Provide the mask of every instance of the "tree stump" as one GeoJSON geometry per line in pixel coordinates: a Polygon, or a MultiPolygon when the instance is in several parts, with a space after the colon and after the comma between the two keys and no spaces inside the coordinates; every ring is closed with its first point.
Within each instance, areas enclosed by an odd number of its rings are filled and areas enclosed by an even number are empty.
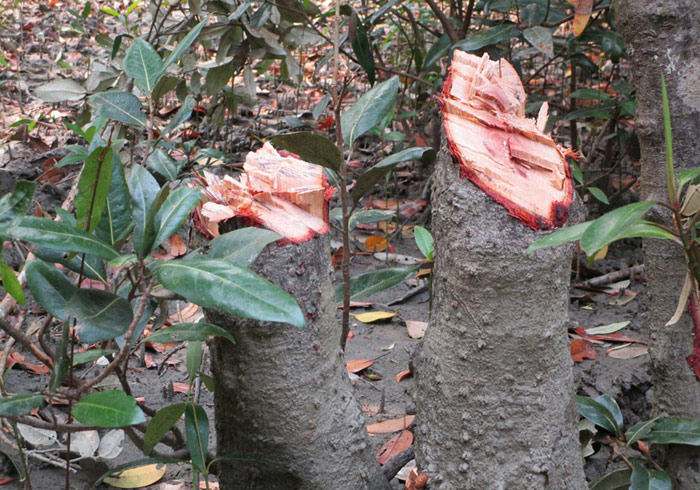
{"type": "Polygon", "coordinates": [[[224,327],[233,334],[236,344],[215,339],[212,350],[212,368],[216,380],[215,407],[218,456],[240,455],[266,461],[274,464],[228,461],[221,463],[219,478],[223,490],[253,489],[268,490],[380,490],[390,488],[377,463],[369,443],[360,406],[354,397],[339,346],[341,328],[336,320],[328,234],[304,242],[280,247],[270,243],[251,268],[294,296],[307,316],[307,328],[301,329],[289,325],[245,320],[214,310],[206,310],[207,321],[224,327]]]}
{"type": "Polygon", "coordinates": [[[526,248],[545,233],[530,230],[468,180],[460,178],[460,169],[444,145],[438,158],[433,187],[433,230],[436,252],[431,319],[417,367],[415,400],[417,412],[416,453],[419,470],[428,473],[432,489],[549,489],[586,489],[579,448],[572,368],[566,333],[571,247],[564,246],[539,250],[530,256],[525,255],[526,248]]]}

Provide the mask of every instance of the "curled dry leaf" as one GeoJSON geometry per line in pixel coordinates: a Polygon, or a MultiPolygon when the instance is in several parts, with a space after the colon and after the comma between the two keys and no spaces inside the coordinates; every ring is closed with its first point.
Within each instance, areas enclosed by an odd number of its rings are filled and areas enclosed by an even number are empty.
{"type": "Polygon", "coordinates": [[[415,339],[419,339],[423,337],[428,326],[428,322],[416,321],[406,321],[406,325],[408,334],[411,338],[415,339]]]}
{"type": "Polygon", "coordinates": [[[618,333],[595,335],[591,335],[587,333],[585,328],[580,327],[573,329],[575,333],[584,339],[589,340],[601,341],[634,343],[647,344],[647,342],[637,339],[618,333]]]}
{"type": "Polygon", "coordinates": [[[412,374],[410,370],[406,369],[407,370],[403,370],[396,375],[396,381],[399,382],[408,377],[412,374]]]}
{"type": "Polygon", "coordinates": [[[593,360],[598,358],[598,354],[593,344],[589,341],[584,339],[577,338],[572,340],[570,347],[571,357],[574,362],[580,362],[586,359],[591,359],[593,360]]]}
{"type": "Polygon", "coordinates": [[[369,434],[387,434],[400,431],[408,428],[412,424],[415,419],[415,415],[407,415],[402,417],[372,424],[367,426],[367,430],[369,434]]]}
{"type": "Polygon", "coordinates": [[[374,359],[357,359],[355,360],[351,360],[346,362],[346,367],[347,371],[354,374],[366,369],[374,364],[374,359]]]}
{"type": "Polygon", "coordinates": [[[409,430],[404,430],[393,437],[377,451],[376,458],[379,464],[383,465],[393,458],[401,452],[411,446],[413,442],[413,433],[409,430]]]}

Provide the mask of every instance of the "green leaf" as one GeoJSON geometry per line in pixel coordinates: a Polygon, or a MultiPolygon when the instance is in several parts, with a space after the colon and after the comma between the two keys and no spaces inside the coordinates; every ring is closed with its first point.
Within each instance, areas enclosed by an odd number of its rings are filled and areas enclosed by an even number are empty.
{"type": "Polygon", "coordinates": [[[157,458],[144,458],[132,461],[112,468],[102,475],[97,480],[93,485],[93,488],[97,488],[107,478],[113,475],[117,475],[129,469],[156,464],[180,464],[185,462],[182,459],[165,457],[161,457],[157,458]]]}
{"type": "Polygon", "coordinates": [[[73,360],[73,366],[77,366],[94,361],[102,357],[106,356],[110,354],[114,354],[116,351],[109,349],[93,349],[80,352],[74,353],[73,360]]]}
{"type": "Polygon", "coordinates": [[[656,417],[650,420],[641,422],[634,425],[625,432],[626,445],[630,446],[638,440],[642,440],[648,435],[659,418],[660,417],[656,417]]]}
{"type": "Polygon", "coordinates": [[[90,100],[93,105],[97,106],[96,115],[105,117],[128,125],[145,126],[147,119],[145,114],[141,111],[142,105],[138,98],[131,93],[119,91],[112,91],[94,94],[90,96],[90,100]]]}
{"type": "MultiPolygon", "coordinates": [[[[331,100],[331,94],[327,93],[318,103],[316,103],[312,111],[312,117],[314,120],[318,120],[325,110],[331,100]]],[[[275,144],[274,141],[271,143],[275,144]]]]}
{"type": "Polygon", "coordinates": [[[66,223],[35,217],[24,217],[13,229],[10,236],[32,243],[57,250],[90,254],[108,260],[116,258],[120,255],[112,247],[95,236],[78,229],[66,223]]]}
{"type": "Polygon", "coordinates": [[[646,442],[661,444],[680,444],[696,446],[700,446],[700,422],[690,420],[667,418],[660,418],[647,436],[642,439],[646,442]]]}
{"type": "Polygon", "coordinates": [[[429,147],[412,147],[393,154],[385,158],[359,176],[353,189],[352,193],[353,201],[356,203],[370,191],[375,184],[383,179],[385,175],[394,169],[397,164],[401,162],[419,159],[429,161],[433,159],[435,155],[435,151],[429,147]]]}
{"type": "Polygon", "coordinates": [[[652,222],[646,221],[641,221],[641,222],[631,225],[619,239],[637,237],[648,238],[671,239],[676,238],[673,234],[661,228],[652,222]]]}
{"type": "Polygon", "coordinates": [[[177,177],[184,163],[184,161],[179,162],[173,159],[160,149],[156,149],[146,160],[146,164],[149,168],[168,179],[171,182],[177,179],[177,177]]]}
{"type": "Polygon", "coordinates": [[[336,145],[326,137],[309,132],[297,132],[271,137],[270,142],[276,147],[289,151],[298,155],[301,159],[338,172],[342,161],[342,156],[336,145]]]}
{"type": "Polygon", "coordinates": [[[582,88],[572,92],[568,97],[576,99],[595,100],[599,100],[604,101],[610,100],[610,96],[608,94],[597,89],[587,88],[582,88]]]}
{"type": "Polygon", "coordinates": [[[588,191],[599,201],[605,204],[610,204],[608,199],[605,193],[600,188],[596,187],[587,187],[588,191]]]}
{"type": "Polygon", "coordinates": [[[36,184],[32,182],[20,180],[15,183],[12,193],[8,193],[0,198],[0,240],[7,234],[8,230],[12,227],[25,215],[31,204],[35,190],[36,184]]]}
{"type": "Polygon", "coordinates": [[[135,225],[133,237],[135,251],[142,258],[148,255],[152,249],[154,243],[155,233],[155,228],[154,223],[149,214],[160,188],[156,180],[146,169],[139,165],[133,165],[130,170],[127,180],[127,184],[130,191],[134,225],[135,225]]]}
{"type": "Polygon", "coordinates": [[[576,181],[580,184],[584,185],[584,179],[582,171],[580,166],[577,162],[572,159],[570,161],[571,171],[572,175],[576,181]]]}
{"type": "Polygon", "coordinates": [[[188,341],[186,361],[186,366],[190,385],[192,385],[201,365],[203,352],[201,341],[188,341]]]}
{"type": "Polygon", "coordinates": [[[205,341],[212,337],[216,336],[225,338],[231,342],[235,343],[233,336],[224,328],[206,323],[183,323],[170,326],[166,328],[162,328],[141,341],[164,343],[183,341],[205,341]]]}
{"type": "MultiPolygon", "coordinates": [[[[370,210],[357,210],[350,216],[348,229],[351,231],[359,224],[369,224],[384,221],[391,221],[395,216],[395,212],[383,210],[372,209],[370,210]]],[[[342,222],[342,217],[337,221],[342,222]]],[[[335,208],[339,210],[341,208],[335,208]]]]}
{"type": "Polygon", "coordinates": [[[83,275],[91,279],[98,280],[106,284],[106,272],[103,259],[90,255],[84,255],[85,259],[84,264],[82,260],[83,255],[78,256],[44,247],[36,247],[34,251],[36,257],[48,263],[57,263],[76,273],[80,273],[82,268],[83,275]]]}
{"type": "Polygon", "coordinates": [[[434,240],[432,234],[422,226],[414,226],[414,237],[417,245],[422,254],[429,260],[433,260],[434,256],[434,240]]]}
{"type": "Polygon", "coordinates": [[[180,187],[171,193],[164,202],[156,214],[154,221],[154,225],[156,232],[154,243],[156,246],[166,240],[177,231],[193,209],[200,201],[202,194],[200,188],[180,187]]]}
{"type": "Polygon", "coordinates": [[[208,257],[226,260],[236,265],[243,267],[247,267],[254,262],[257,257],[268,244],[283,238],[282,236],[272,231],[266,229],[253,227],[248,227],[229,232],[213,239],[210,243],[211,248],[208,257]]]}
{"type": "Polygon", "coordinates": [[[581,416],[582,416],[611,433],[618,436],[621,435],[620,429],[616,423],[615,417],[607,407],[597,401],[587,397],[577,396],[577,400],[578,410],[581,416]]]}
{"type": "Polygon", "coordinates": [[[700,178],[700,167],[695,167],[693,168],[685,169],[677,174],[678,185],[678,189],[681,190],[685,184],[689,183],[687,182],[697,183],[697,179],[700,178]]]}
{"type": "Polygon", "coordinates": [[[446,34],[439,38],[436,42],[432,44],[425,57],[422,68],[423,71],[430,69],[441,59],[447,54],[451,46],[451,41],[448,35],[446,34]]]}
{"type": "Polygon", "coordinates": [[[628,490],[631,480],[632,470],[628,468],[624,468],[613,471],[605,475],[590,486],[590,490],[628,490]]]}
{"type": "Polygon", "coordinates": [[[630,204],[616,209],[606,214],[595,220],[586,229],[580,239],[580,246],[585,251],[588,256],[592,256],[598,251],[613,242],[623,237],[633,225],[638,224],[642,218],[656,203],[652,202],[640,202],[630,204]]]}
{"type": "Polygon", "coordinates": [[[595,398],[594,400],[605,407],[613,416],[615,420],[616,426],[621,429],[624,427],[623,416],[621,411],[615,399],[606,394],[600,396],[595,398]]]}
{"type": "Polygon", "coordinates": [[[61,159],[54,167],[59,168],[69,165],[82,162],[86,160],[88,156],[88,151],[85,147],[77,145],[69,145],[63,148],[72,150],[71,152],[61,159]]]}
{"type": "Polygon", "coordinates": [[[40,85],[33,90],[34,94],[45,102],[50,103],[58,103],[66,101],[78,101],[85,97],[86,93],[86,89],[80,84],[70,79],[55,79],[47,83],[40,85]]]}
{"type": "Polygon", "coordinates": [[[25,302],[25,295],[17,277],[13,269],[0,258],[0,278],[5,289],[17,302],[20,306],[24,306],[25,302]]]}
{"type": "Polygon", "coordinates": [[[459,49],[466,52],[472,52],[487,46],[493,45],[519,36],[521,32],[519,28],[514,24],[504,23],[490,28],[481,30],[476,34],[466,39],[459,41],[454,45],[454,49],[459,49]]]}
{"type": "Polygon", "coordinates": [[[549,58],[553,56],[554,45],[553,44],[553,29],[540,26],[534,26],[523,30],[523,37],[534,47],[540,52],[549,58]]]}
{"type": "MultiPolygon", "coordinates": [[[[418,267],[411,267],[409,268],[390,268],[373,271],[362,274],[350,280],[350,299],[356,299],[365,297],[392,287],[406,280],[413,278],[418,271],[418,267]]],[[[342,304],[343,298],[343,285],[339,284],[335,290],[335,296],[336,304],[342,304]]]]}
{"type": "Polygon", "coordinates": [[[61,271],[52,266],[40,260],[33,260],[26,265],[26,276],[28,285],[34,298],[42,308],[55,317],[61,320],[65,320],[69,317],[66,309],[68,303],[78,289],[61,271]]]}
{"type": "Polygon", "coordinates": [[[206,471],[206,459],[208,446],[209,430],[209,423],[205,410],[199,405],[188,401],[185,408],[185,418],[186,440],[193,466],[200,471],[206,471]]]}
{"type": "Polygon", "coordinates": [[[179,60],[182,55],[192,44],[199,35],[210,16],[208,16],[200,22],[192,29],[188,33],[178,44],[176,47],[166,59],[162,67],[162,73],[173,63],[179,60]]]}
{"type": "Polygon", "coordinates": [[[82,288],[77,290],[66,306],[66,311],[77,319],[81,326],[79,333],[81,341],[91,343],[109,340],[124,334],[127,330],[133,318],[133,313],[129,301],[109,291],[82,288]]]}
{"type": "Polygon", "coordinates": [[[616,103],[613,101],[605,101],[600,103],[584,107],[570,112],[562,119],[562,124],[573,120],[592,118],[597,119],[608,119],[612,118],[616,110],[616,103]]]}
{"type": "Polygon", "coordinates": [[[341,119],[343,138],[348,147],[352,147],[356,139],[366,132],[379,124],[391,111],[395,105],[397,94],[400,84],[398,77],[394,76],[388,80],[378,84],[361,96],[357,102],[342,114],[341,119]]]}
{"type": "Polygon", "coordinates": [[[126,74],[134,79],[134,83],[144,95],[150,96],[157,83],[158,79],[163,73],[163,62],[155,49],[147,42],[140,38],[135,38],[127,51],[123,63],[123,67],[126,74]]]}
{"type": "Polygon", "coordinates": [[[661,83],[663,111],[664,131],[666,155],[666,172],[669,200],[673,205],[677,204],[678,195],[677,197],[674,167],[674,163],[672,137],[672,132],[670,110],[667,91],[666,87],[665,78],[662,73],[661,83]]]}
{"type": "Polygon", "coordinates": [[[581,223],[558,230],[532,243],[526,251],[528,255],[538,249],[562,244],[579,240],[583,234],[594,221],[589,221],[587,222],[581,223]]]}
{"type": "Polygon", "coordinates": [[[629,325],[632,322],[628,321],[618,322],[597,327],[589,328],[585,329],[585,333],[589,335],[602,335],[614,333],[629,325]]]}
{"type": "Polygon", "coordinates": [[[351,44],[354,52],[360,65],[367,74],[370,85],[373,85],[375,81],[375,65],[373,57],[371,43],[368,37],[367,30],[364,23],[357,13],[353,11],[350,23],[350,34],[351,44]]]}
{"type": "Polygon", "coordinates": [[[77,227],[90,233],[94,231],[100,220],[108,198],[112,175],[113,154],[111,149],[99,147],[90,153],[85,163],[78,184],[78,193],[75,199],[75,205],[77,220],[77,227]]]}
{"type": "Polygon", "coordinates": [[[672,490],[672,486],[670,476],[664,472],[648,469],[640,463],[635,463],[631,475],[629,490],[672,490]]]}
{"type": "Polygon", "coordinates": [[[144,437],[144,443],[143,452],[146,457],[165,435],[179,420],[184,412],[186,403],[182,402],[164,407],[155,414],[148,424],[144,437]]]}
{"type": "Polygon", "coordinates": [[[111,181],[106,202],[103,210],[102,217],[99,222],[96,229],[96,235],[104,241],[114,246],[114,244],[125,239],[129,231],[133,226],[131,204],[131,198],[127,184],[122,163],[117,153],[114,153],[112,162],[111,181]]]}
{"type": "Polygon", "coordinates": [[[166,135],[179,126],[185,122],[190,118],[195,105],[195,101],[192,95],[188,94],[182,104],[180,108],[171,120],[163,131],[163,134],[166,135]]]}
{"type": "Polygon", "coordinates": [[[304,315],[292,296],[250,271],[220,259],[185,259],[187,260],[171,261],[159,265],[156,272],[159,280],[166,288],[184,297],[194,303],[207,308],[217,308],[237,316],[256,320],[288,323],[300,327],[305,327],[304,315]]]}
{"type": "Polygon", "coordinates": [[[68,348],[70,339],[69,335],[71,328],[70,321],[64,321],[62,328],[62,333],[61,338],[55,350],[54,360],[54,364],[49,382],[49,393],[55,393],[56,389],[61,385],[70,367],[70,362],[68,348]]]}
{"type": "Polygon", "coordinates": [[[38,408],[43,404],[43,396],[40,394],[27,393],[27,394],[14,394],[11,398],[4,397],[0,397],[0,416],[19,416],[31,412],[31,410],[38,408]]]}
{"type": "Polygon", "coordinates": [[[86,395],[74,406],[73,413],[75,419],[84,424],[107,428],[115,428],[128,426],[138,424],[145,422],[145,417],[142,410],[138,407],[135,399],[120,390],[111,390],[86,395]]]}

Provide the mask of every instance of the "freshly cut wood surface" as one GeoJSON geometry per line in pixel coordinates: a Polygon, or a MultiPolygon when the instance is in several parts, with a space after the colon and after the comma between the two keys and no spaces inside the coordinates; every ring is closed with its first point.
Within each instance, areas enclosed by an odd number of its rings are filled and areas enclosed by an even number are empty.
{"type": "Polygon", "coordinates": [[[545,103],[539,113],[537,121],[525,117],[526,94],[517,72],[506,60],[491,61],[486,53],[479,58],[455,49],[449,73],[441,96],[444,127],[449,147],[454,159],[462,167],[461,177],[466,177],[509,211],[514,216],[533,229],[547,229],[563,225],[568,217],[568,208],[572,200],[573,192],[569,166],[562,151],[544,131],[548,110],[545,103]]]}
{"type": "Polygon", "coordinates": [[[294,243],[304,242],[317,234],[323,234],[329,231],[328,216],[328,203],[335,189],[328,185],[322,167],[306,162],[287,152],[280,153],[266,142],[260,149],[247,155],[243,171],[238,180],[228,175],[222,178],[205,171],[205,199],[199,210],[199,217],[205,229],[213,236],[219,236],[218,222],[236,217],[279,233],[294,243]]]}

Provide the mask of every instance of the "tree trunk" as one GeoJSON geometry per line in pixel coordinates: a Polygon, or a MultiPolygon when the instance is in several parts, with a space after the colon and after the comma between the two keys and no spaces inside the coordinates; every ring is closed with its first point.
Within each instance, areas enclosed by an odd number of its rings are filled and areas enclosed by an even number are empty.
{"type": "Polygon", "coordinates": [[[577,434],[577,415],[574,398],[572,366],[566,335],[571,248],[564,246],[540,250],[527,257],[523,251],[543,233],[534,232],[509,215],[504,208],[459,175],[459,168],[443,146],[434,175],[433,202],[433,230],[436,252],[432,315],[416,371],[416,401],[417,415],[416,452],[418,467],[430,476],[431,489],[586,489],[577,434]]]}
{"type": "Polygon", "coordinates": [[[215,407],[218,455],[244,455],[275,463],[271,465],[243,461],[222,463],[219,479],[224,490],[252,489],[271,490],[333,490],[386,489],[390,488],[373,455],[359,404],[354,397],[339,347],[340,327],[335,317],[328,234],[297,245],[269,245],[254,264],[253,269],[294,296],[307,316],[308,325],[304,330],[283,324],[275,324],[239,319],[215,310],[205,311],[208,321],[227,328],[236,340],[236,344],[215,340],[212,351],[212,366],[216,382],[215,407]]]}
{"type": "MultiPolygon", "coordinates": [[[[665,75],[670,105],[676,170],[698,165],[700,150],[700,0],[617,0],[614,4],[615,19],[632,55],[632,72],[637,95],[637,128],[641,149],[642,199],[668,202],[661,90],[661,75],[665,75]]],[[[644,260],[648,281],[651,337],[650,348],[655,414],[681,418],[700,419],[700,384],[685,361],[693,350],[693,320],[687,314],[674,326],[664,327],[674,312],[687,270],[681,248],[667,241],[644,239],[644,260]]],[[[681,490],[700,489],[700,448],[678,446],[669,448],[664,466],[671,473],[675,488],[681,490]]],[[[669,222],[668,216],[658,214],[654,219],[669,222]]]]}

